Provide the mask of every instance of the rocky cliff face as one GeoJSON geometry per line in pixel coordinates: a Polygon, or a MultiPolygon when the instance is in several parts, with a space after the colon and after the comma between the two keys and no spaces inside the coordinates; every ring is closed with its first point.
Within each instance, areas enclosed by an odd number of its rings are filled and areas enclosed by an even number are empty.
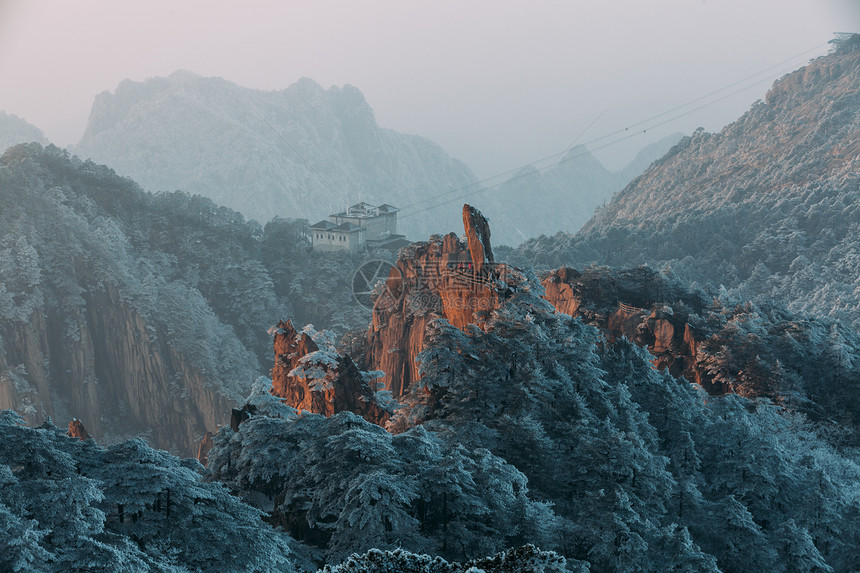
{"type": "Polygon", "coordinates": [[[353,412],[378,425],[384,425],[391,414],[377,402],[376,394],[370,385],[371,381],[357,367],[348,355],[336,353],[332,348],[321,348],[307,331],[297,332],[290,321],[281,321],[273,331],[275,362],[272,372],[272,394],[283,399],[284,403],[298,410],[330,416],[341,411],[353,412]]]}
{"type": "Polygon", "coordinates": [[[13,147],[0,157],[0,406],[16,410],[35,425],[49,417],[63,425],[75,418],[85,421],[90,436],[107,443],[133,435],[146,437],[156,446],[189,456],[205,430],[226,422],[230,407],[242,401],[261,368],[257,360],[238,339],[239,321],[228,327],[219,317],[230,317],[231,283],[254,292],[253,303],[236,312],[252,334],[254,327],[265,340],[265,328],[253,324],[254,313],[270,316],[277,305],[265,268],[253,259],[254,243],[252,232],[240,217],[184,196],[151,196],[103,166],[83,162],[54,147],[31,145],[13,147]]]}
{"type": "Polygon", "coordinates": [[[15,322],[0,325],[5,355],[0,360],[0,409],[17,409],[29,423],[36,424],[49,417],[62,423],[73,417],[86,420],[92,436],[97,440],[111,442],[126,436],[144,433],[159,447],[188,455],[193,454],[192,446],[206,430],[226,422],[226,414],[237,399],[217,391],[202,372],[177,350],[153,335],[153,331],[141,315],[124,303],[115,288],[107,287],[103,291],[86,294],[86,310],[73,317],[61,317],[44,309],[37,310],[26,323],[15,322]],[[74,320],[77,333],[75,339],[64,335],[64,322],[74,320]]]}
{"type": "Polygon", "coordinates": [[[423,349],[426,327],[435,317],[442,317],[461,330],[473,325],[479,327],[515,288],[518,281],[512,268],[494,263],[489,226],[481,212],[466,204],[462,210],[467,239],[465,243],[452,233],[442,237],[431,237],[430,241],[416,244],[402,250],[382,292],[375,302],[372,324],[368,332],[367,361],[371,368],[386,373],[381,382],[396,397],[401,396],[420,376],[415,359],[423,349]]]}
{"type": "MultiPolygon", "coordinates": [[[[724,393],[730,389],[716,386],[711,378],[696,362],[697,349],[705,335],[697,332],[687,321],[688,316],[684,302],[677,313],[665,303],[657,302],[662,289],[649,290],[648,284],[651,273],[644,270],[638,273],[644,284],[639,292],[635,293],[628,289],[618,289],[618,283],[605,276],[605,281],[598,279],[593,271],[587,276],[572,268],[562,267],[543,276],[541,282],[545,290],[544,298],[560,312],[577,317],[599,328],[611,340],[623,337],[647,349],[654,357],[653,361],[655,368],[666,369],[675,377],[684,377],[716,393],[724,393]]],[[[701,301],[691,303],[701,309],[701,301]]]]}

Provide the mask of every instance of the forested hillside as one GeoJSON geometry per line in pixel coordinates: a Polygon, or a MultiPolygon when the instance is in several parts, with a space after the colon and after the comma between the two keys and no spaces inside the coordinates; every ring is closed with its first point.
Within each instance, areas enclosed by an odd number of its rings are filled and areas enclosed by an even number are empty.
{"type": "Polygon", "coordinates": [[[743,299],[780,300],[799,313],[828,315],[860,328],[860,201],[860,53],[856,36],[835,46],[833,52],[780,79],[768,93],[765,101],[756,102],[744,116],[715,135],[699,131],[686,139],[621,192],[576,235],[562,234],[526,242],[512,257],[546,268],[567,264],[580,267],[593,262],[615,266],[647,263],[660,268],[669,265],[683,280],[726,286],[743,299]]]}
{"type": "Polygon", "coordinates": [[[319,259],[302,238],[303,222],[275,218],[264,229],[210,200],[177,192],[152,195],[105,167],[82,161],[52,146],[44,149],[34,144],[11,148],[0,160],[0,370],[0,407],[17,409],[31,423],[50,417],[65,425],[73,416],[83,419],[93,436],[108,442],[124,435],[147,434],[156,446],[192,454],[202,433],[224,422],[230,406],[245,398],[252,382],[271,367],[271,341],[265,331],[281,317],[290,316],[341,332],[366,325],[369,313],[351,301],[350,280],[358,262],[342,255],[319,259]]]}
{"type": "Polygon", "coordinates": [[[27,428],[13,412],[3,410],[0,414],[0,570],[12,572],[101,571],[137,573],[151,571],[171,572],[194,571],[256,572],[295,571],[292,563],[297,560],[290,538],[260,521],[260,512],[240,502],[219,484],[204,482],[199,464],[193,460],[180,460],[137,439],[106,448],[67,436],[50,422],[36,428],[27,428]]]}
{"type": "MultiPolygon", "coordinates": [[[[337,563],[352,552],[402,549],[462,561],[528,542],[564,555],[569,570],[630,571],[855,570],[859,565],[860,469],[830,424],[816,425],[795,409],[793,400],[749,399],[736,394],[708,395],[701,387],[654,368],[653,357],[624,338],[608,338],[602,330],[552,308],[537,277],[506,266],[489,267],[502,278],[484,281],[470,294],[457,287],[456,276],[417,282],[412,273],[461,250],[451,234],[401,251],[391,292],[406,303],[392,306],[381,294],[368,336],[372,350],[376,332],[395,324],[427,324],[420,338],[410,337],[409,353],[418,346],[419,378],[408,385],[385,382],[390,389],[403,388],[397,410],[384,429],[346,410],[327,417],[306,412],[298,415],[267,382],[257,386],[243,417],[216,435],[207,466],[213,475],[305,544],[318,549],[324,562],[337,563]]],[[[770,327],[772,317],[748,307],[722,318],[701,316],[699,322],[722,321],[722,354],[709,359],[718,368],[770,327]]],[[[788,339],[787,369],[795,368],[819,342],[803,335],[788,339]]],[[[374,571],[372,563],[396,563],[395,553],[370,552],[365,560],[353,559],[354,571],[374,571]]],[[[661,284],[659,277],[628,281],[622,292],[661,284]]],[[[338,384],[319,374],[317,384],[338,384]]],[[[816,328],[799,324],[801,334],[816,328]]],[[[306,376],[296,369],[286,377],[306,376]]],[[[674,292],[693,299],[694,292],[674,292]]],[[[402,354],[406,347],[388,348],[402,354]]]]}

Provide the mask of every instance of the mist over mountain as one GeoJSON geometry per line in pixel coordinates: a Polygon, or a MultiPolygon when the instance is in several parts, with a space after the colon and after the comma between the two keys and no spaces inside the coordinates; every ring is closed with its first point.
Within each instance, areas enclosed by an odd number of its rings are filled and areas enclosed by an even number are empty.
{"type": "Polygon", "coordinates": [[[495,244],[516,245],[530,238],[562,231],[575,232],[592,217],[595,211],[681,139],[682,134],[673,134],[642,149],[624,169],[616,171],[607,170],[584,145],[572,147],[552,165],[540,170],[534,167],[525,168],[498,187],[476,195],[469,200],[480,202],[483,211],[493,222],[495,244]]]}
{"type": "MultiPolygon", "coordinates": [[[[113,93],[105,92],[96,97],[86,132],[74,152],[106,164],[152,191],[177,190],[202,195],[264,223],[276,215],[316,221],[361,199],[374,204],[390,203],[402,209],[434,193],[471,184],[475,179],[470,170],[427,139],[378,127],[372,110],[359,90],[351,86],[323,88],[311,79],[302,79],[284,90],[268,92],[244,88],[219,78],[205,78],[182,70],[164,78],[153,78],[143,82],[123,81],[113,93]]],[[[402,222],[400,231],[419,236],[445,230],[458,222],[442,209],[402,222]]]]}
{"type": "Polygon", "coordinates": [[[13,114],[8,114],[4,111],[0,111],[0,154],[7,148],[17,144],[35,142],[47,145],[48,141],[41,130],[23,119],[13,114]]]}
{"type": "Polygon", "coordinates": [[[755,103],[745,115],[716,134],[698,131],[684,140],[615,197],[577,235],[565,234],[529,241],[518,250],[519,260],[547,268],[562,264],[667,265],[684,280],[728,286],[740,299],[780,300],[799,313],[828,315],[860,327],[860,276],[857,271],[860,254],[860,115],[860,57],[855,36],[824,56],[777,81],[764,100],[755,103]]]}
{"type": "MultiPolygon", "coordinates": [[[[164,78],[122,82],[113,93],[105,92],[96,97],[86,132],[74,152],[106,164],[152,191],[180,190],[205,196],[261,222],[277,216],[318,220],[361,199],[374,204],[389,203],[401,209],[398,230],[416,239],[435,233],[445,233],[460,225],[449,201],[459,202],[460,189],[471,194],[479,188],[471,171],[429,140],[378,127],[372,110],[358,89],[348,86],[324,89],[311,79],[303,79],[284,90],[268,92],[244,88],[219,78],[204,78],[182,70],[164,78]]],[[[625,169],[614,172],[607,170],[583,147],[572,148],[558,163],[543,170],[518,174],[500,187],[477,193],[487,215],[499,222],[497,242],[513,245],[542,234],[577,230],[601,205],[677,141],[681,135],[650,145],[625,169]]]]}
{"type": "Polygon", "coordinates": [[[559,214],[541,219],[558,226],[586,213],[565,194],[596,201],[622,173],[610,173],[580,147],[553,166],[511,179],[499,195],[484,194],[493,223],[469,203],[434,220],[427,211],[412,211],[429,228],[458,221],[394,254],[311,251],[301,218],[270,217],[285,195],[295,211],[332,190],[326,181],[380,183],[389,171],[417,182],[471,180],[467,169],[424,140],[379,129],[358,90],[348,87],[325,90],[307,79],[282,92],[262,93],[184,73],[140,83],[128,82],[98,99],[85,140],[158,175],[160,167],[216,184],[267,213],[265,226],[202,195],[176,191],[148,192],[110,168],[39,143],[17,145],[0,154],[0,410],[0,438],[0,569],[15,571],[319,571],[335,573],[559,573],[563,571],[860,571],[860,406],[860,277],[860,36],[852,36],[824,56],[777,82],[765,100],[717,135],[698,131],[662,153],[669,140],[647,150],[624,173],[646,170],[599,211],[578,234],[561,233],[494,251],[498,238],[525,234],[538,195],[559,214]],[[280,148],[248,126],[266,116],[322,158],[312,170],[300,159],[282,166],[294,140],[280,148]],[[371,288],[372,311],[353,302],[355,268],[370,260],[389,274],[371,288]],[[256,177],[278,167],[281,188],[255,187],[256,177]],[[139,437],[207,464],[153,449],[139,437]]]}

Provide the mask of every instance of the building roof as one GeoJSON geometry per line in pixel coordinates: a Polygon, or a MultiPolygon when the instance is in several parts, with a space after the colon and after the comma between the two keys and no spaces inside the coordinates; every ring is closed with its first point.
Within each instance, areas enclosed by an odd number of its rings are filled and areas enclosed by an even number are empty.
{"type": "Polygon", "coordinates": [[[322,220],[312,225],[308,225],[308,229],[321,230],[329,230],[337,226],[328,220],[322,220]]]}
{"type": "Polygon", "coordinates": [[[395,251],[404,246],[412,244],[412,242],[405,239],[405,235],[397,234],[392,234],[376,239],[370,239],[366,241],[368,247],[374,248],[378,248],[395,251]]]}
{"type": "Polygon", "coordinates": [[[398,251],[399,249],[413,244],[412,242],[404,238],[399,238],[383,244],[378,247],[384,249],[391,251],[398,251]]]}
{"type": "Polygon", "coordinates": [[[367,211],[375,209],[375,206],[368,203],[362,201],[349,207],[347,211],[367,211]]]}
{"type": "Polygon", "coordinates": [[[330,217],[348,218],[369,218],[376,217],[382,214],[397,213],[399,209],[389,204],[384,204],[377,207],[365,202],[362,202],[349,206],[346,210],[330,215],[330,217]]]}

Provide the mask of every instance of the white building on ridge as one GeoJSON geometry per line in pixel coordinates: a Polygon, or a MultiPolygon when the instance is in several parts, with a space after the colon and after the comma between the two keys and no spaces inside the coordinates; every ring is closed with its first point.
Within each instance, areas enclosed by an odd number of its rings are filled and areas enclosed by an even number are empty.
{"type": "Polygon", "coordinates": [[[364,202],[360,202],[339,213],[331,214],[328,219],[307,227],[311,237],[313,249],[320,251],[344,251],[355,254],[368,248],[379,248],[395,250],[409,244],[404,235],[397,234],[397,213],[399,209],[387,204],[374,206],[364,202]]]}

